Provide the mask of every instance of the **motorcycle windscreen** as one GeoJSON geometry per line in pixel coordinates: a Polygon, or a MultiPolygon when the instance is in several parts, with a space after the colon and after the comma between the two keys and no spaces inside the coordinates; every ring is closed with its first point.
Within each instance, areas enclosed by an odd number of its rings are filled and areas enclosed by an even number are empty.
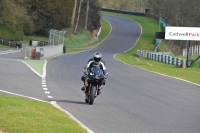
{"type": "Polygon", "coordinates": [[[104,76],[102,71],[99,67],[95,66],[93,67],[92,67],[90,72],[89,75],[91,78],[96,79],[103,79],[104,77],[104,76]]]}

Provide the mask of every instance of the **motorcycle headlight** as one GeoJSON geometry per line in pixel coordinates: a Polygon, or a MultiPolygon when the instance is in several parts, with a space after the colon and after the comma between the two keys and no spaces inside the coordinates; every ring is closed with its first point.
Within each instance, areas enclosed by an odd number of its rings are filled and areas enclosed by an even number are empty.
{"type": "Polygon", "coordinates": [[[90,73],[90,75],[94,75],[94,73],[90,73]]]}

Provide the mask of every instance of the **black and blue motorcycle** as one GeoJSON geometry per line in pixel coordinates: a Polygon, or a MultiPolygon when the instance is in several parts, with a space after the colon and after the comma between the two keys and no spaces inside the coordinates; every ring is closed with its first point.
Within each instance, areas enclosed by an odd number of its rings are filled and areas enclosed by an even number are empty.
{"type": "Polygon", "coordinates": [[[100,80],[104,80],[105,77],[104,76],[103,72],[99,66],[93,66],[90,70],[89,69],[87,73],[88,81],[88,87],[86,87],[85,96],[86,94],[85,101],[87,104],[88,102],[90,106],[91,105],[94,103],[94,99],[98,96],[98,82],[100,82],[100,80]]]}

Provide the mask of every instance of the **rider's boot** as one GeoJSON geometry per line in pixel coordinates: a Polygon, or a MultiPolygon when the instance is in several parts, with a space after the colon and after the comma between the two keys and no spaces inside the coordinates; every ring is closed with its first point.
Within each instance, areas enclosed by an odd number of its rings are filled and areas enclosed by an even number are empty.
{"type": "Polygon", "coordinates": [[[88,84],[86,81],[84,85],[84,82],[83,85],[81,89],[82,91],[86,91],[86,86],[87,88],[88,84]]]}
{"type": "Polygon", "coordinates": [[[104,87],[102,85],[98,87],[97,95],[100,95],[101,93],[101,89],[104,87]]]}
{"type": "Polygon", "coordinates": [[[82,91],[85,91],[86,90],[84,84],[81,88],[82,91]]]}

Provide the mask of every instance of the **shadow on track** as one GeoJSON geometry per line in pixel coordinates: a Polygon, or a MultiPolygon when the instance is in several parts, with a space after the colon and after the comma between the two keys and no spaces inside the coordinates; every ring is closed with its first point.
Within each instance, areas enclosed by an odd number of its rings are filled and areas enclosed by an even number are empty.
{"type": "Polygon", "coordinates": [[[55,100],[53,101],[66,103],[81,104],[87,104],[84,102],[77,101],[67,100],[55,100]]]}

